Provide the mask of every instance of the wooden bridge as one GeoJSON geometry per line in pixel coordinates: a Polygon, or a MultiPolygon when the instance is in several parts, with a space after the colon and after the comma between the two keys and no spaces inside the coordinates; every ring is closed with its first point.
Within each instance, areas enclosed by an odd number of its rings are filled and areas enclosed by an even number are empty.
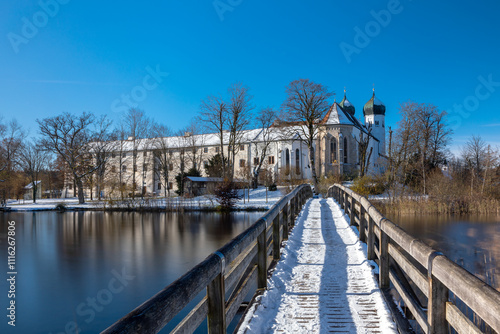
{"type": "MultiPolygon", "coordinates": [[[[392,314],[399,332],[412,332],[407,319],[413,319],[424,333],[463,333],[500,332],[500,293],[442,255],[408,234],[380,214],[369,201],[341,185],[333,185],[327,193],[336,200],[340,207],[331,199],[307,200],[313,195],[309,185],[301,185],[278,202],[260,219],[244,232],[204,260],[190,271],[148,300],[107,329],[102,333],[157,333],[173,321],[175,317],[203,293],[201,299],[182,320],[176,322],[172,333],[192,333],[207,319],[208,333],[225,333],[232,322],[237,322],[237,311],[252,309],[236,326],[241,332],[257,330],[283,332],[327,332],[331,331],[387,333],[396,329],[383,309],[380,298],[392,287],[399,293],[408,311],[406,319],[397,311],[392,314]],[[282,282],[296,288],[290,305],[274,305],[275,309],[289,310],[289,314],[276,312],[276,317],[263,327],[253,317],[258,318],[259,306],[266,305],[265,295],[278,291],[276,283],[283,263],[294,260],[298,266],[309,266],[309,270],[296,269],[303,277],[290,275],[282,282]],[[379,269],[377,288],[360,269],[370,270],[367,260],[375,260],[379,269]],[[297,242],[294,232],[286,248],[280,247],[297,221],[295,229],[309,235],[307,240],[301,237],[297,242]],[[353,227],[357,228],[359,238],[366,249],[367,259],[359,256],[361,243],[345,233],[353,231],[353,227]],[[299,255],[300,245],[290,248],[296,242],[309,243],[299,255]],[[248,295],[255,295],[250,307],[244,301],[248,295]],[[291,305],[306,309],[298,320],[299,311],[291,305]],[[322,283],[318,283],[318,270],[327,274],[322,276],[322,283]],[[346,254],[345,261],[334,254],[346,254]],[[276,274],[271,278],[270,273],[274,267],[276,274]],[[290,327],[282,327],[290,319],[290,327]],[[337,272],[339,264],[346,267],[337,272]],[[278,262],[283,252],[283,261],[278,262]],[[347,215],[347,221],[341,211],[347,215]]],[[[389,306],[395,309],[391,299],[389,306]]]]}

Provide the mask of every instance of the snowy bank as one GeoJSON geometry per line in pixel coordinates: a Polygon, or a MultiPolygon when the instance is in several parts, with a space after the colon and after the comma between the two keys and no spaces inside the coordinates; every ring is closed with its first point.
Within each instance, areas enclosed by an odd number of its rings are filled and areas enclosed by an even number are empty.
{"type": "MultiPolygon", "coordinates": [[[[36,211],[57,210],[57,206],[62,204],[66,210],[132,210],[137,209],[146,210],[174,210],[178,209],[191,210],[212,210],[216,208],[218,204],[213,195],[205,195],[192,198],[173,197],[171,198],[147,198],[143,199],[139,198],[133,199],[106,201],[89,201],[83,204],[79,204],[77,198],[54,199],[39,199],[36,204],[31,202],[22,200],[18,201],[12,200],[8,201],[6,209],[10,211],[36,211]]],[[[267,191],[267,200],[266,198],[266,187],[260,187],[256,189],[239,190],[240,195],[245,195],[245,198],[240,200],[236,203],[235,210],[268,210],[286,194],[283,188],[276,191],[267,191]]]]}

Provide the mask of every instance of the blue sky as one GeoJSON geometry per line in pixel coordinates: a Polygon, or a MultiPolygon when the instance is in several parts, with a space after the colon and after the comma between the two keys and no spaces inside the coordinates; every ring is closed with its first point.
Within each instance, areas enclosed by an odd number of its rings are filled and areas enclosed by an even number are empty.
{"type": "Polygon", "coordinates": [[[15,118],[37,136],[36,119],[57,115],[65,111],[75,113],[86,111],[108,115],[117,122],[127,105],[123,97],[127,96],[150,116],[175,130],[184,127],[198,112],[201,99],[211,94],[224,93],[231,83],[240,81],[249,86],[257,108],[269,106],[279,107],[285,97],[285,86],[294,79],[305,78],[327,85],[341,99],[345,85],[358,118],[362,118],[362,107],[371,96],[373,84],[377,95],[386,105],[386,124],[394,126],[398,119],[398,105],[409,99],[424,103],[431,103],[449,112],[454,129],[453,151],[473,134],[479,134],[490,143],[500,146],[500,68],[498,64],[500,45],[500,3],[496,1],[463,2],[414,0],[388,1],[281,1],[216,0],[152,1],[139,3],[135,1],[106,2],[67,0],[3,1],[0,5],[0,114],[6,119],[15,118]]]}

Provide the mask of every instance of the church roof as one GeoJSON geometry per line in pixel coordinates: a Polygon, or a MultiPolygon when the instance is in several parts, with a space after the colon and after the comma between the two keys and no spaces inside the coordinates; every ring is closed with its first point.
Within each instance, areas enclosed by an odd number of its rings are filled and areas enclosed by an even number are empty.
{"type": "Polygon", "coordinates": [[[344,89],[344,97],[342,101],[339,104],[342,108],[350,114],[353,115],[355,114],[355,108],[350,101],[346,98],[346,93],[344,89]]]}
{"type": "Polygon", "coordinates": [[[385,106],[383,102],[378,99],[375,95],[375,91],[373,91],[373,93],[372,97],[365,105],[363,109],[364,116],[369,115],[385,115],[385,106]]]}
{"type": "Polygon", "coordinates": [[[348,117],[346,112],[340,107],[338,103],[334,102],[327,113],[323,119],[321,123],[325,124],[326,125],[335,125],[339,124],[344,125],[354,125],[350,117],[348,117]]]}

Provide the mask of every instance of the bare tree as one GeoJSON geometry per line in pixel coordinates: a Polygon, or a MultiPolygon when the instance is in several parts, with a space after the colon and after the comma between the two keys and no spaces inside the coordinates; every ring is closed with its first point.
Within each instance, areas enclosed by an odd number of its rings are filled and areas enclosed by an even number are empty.
{"type": "Polygon", "coordinates": [[[18,154],[22,146],[22,143],[26,136],[26,134],[19,123],[14,119],[6,125],[0,123],[0,172],[4,172],[2,176],[0,176],[0,182],[4,182],[10,175],[15,165],[18,154]]]}
{"type": "Polygon", "coordinates": [[[321,121],[329,109],[330,105],[328,101],[332,94],[324,85],[314,83],[308,79],[300,79],[291,82],[286,89],[287,97],[282,106],[285,112],[282,117],[285,122],[283,125],[290,126],[296,125],[294,131],[298,131],[301,139],[305,144],[309,151],[309,158],[314,186],[317,190],[318,181],[315,164],[314,143],[317,136],[321,121]]]}
{"type": "Polygon", "coordinates": [[[373,145],[371,148],[370,145],[371,134],[372,128],[370,124],[367,129],[368,133],[366,134],[362,131],[360,131],[359,141],[356,137],[355,139],[358,144],[360,171],[359,176],[362,177],[368,173],[369,166],[371,157],[373,150],[373,145]],[[369,146],[370,150],[368,150],[369,146]]]}
{"type": "Polygon", "coordinates": [[[49,161],[50,157],[49,153],[42,148],[39,142],[33,141],[26,143],[20,151],[19,158],[20,156],[20,163],[25,173],[29,178],[32,191],[33,203],[36,203],[36,198],[39,187],[40,178],[42,173],[48,166],[49,161]]]}
{"type": "Polygon", "coordinates": [[[7,199],[16,193],[18,194],[21,187],[20,183],[25,182],[19,178],[19,174],[17,168],[19,153],[26,135],[20,124],[15,119],[11,120],[7,125],[2,124],[0,119],[0,200],[3,206],[5,205],[7,199]]]}
{"type": "MultiPolygon", "coordinates": [[[[224,152],[224,133],[227,127],[227,121],[226,117],[228,108],[225,102],[220,97],[210,96],[203,100],[200,107],[201,109],[200,121],[205,124],[208,130],[216,133],[219,138],[219,153],[223,162],[227,161],[224,152]]],[[[226,175],[227,171],[227,167],[225,163],[223,163],[223,174],[226,175]]]]}
{"type": "MultiPolygon", "coordinates": [[[[117,140],[116,133],[110,132],[112,121],[105,116],[100,117],[94,124],[94,128],[91,147],[92,153],[94,156],[96,169],[95,172],[95,185],[98,198],[100,200],[102,195],[102,191],[105,186],[105,179],[108,169],[108,162],[112,154],[117,148],[119,146],[117,140]]],[[[94,177],[94,175],[90,173],[89,177],[94,177]]],[[[91,187],[91,195],[93,190],[91,187]]]]}
{"type": "Polygon", "coordinates": [[[250,122],[250,111],[254,108],[251,104],[251,97],[248,92],[249,88],[240,83],[236,83],[231,85],[228,90],[230,99],[227,110],[228,114],[227,119],[229,133],[228,148],[228,160],[230,164],[229,176],[232,181],[234,174],[235,158],[239,151],[244,131],[248,126],[250,122]]]}
{"type": "Polygon", "coordinates": [[[411,185],[415,188],[420,188],[425,195],[427,192],[427,176],[430,172],[446,162],[447,157],[449,154],[447,148],[452,131],[447,127],[446,118],[446,112],[440,110],[434,105],[409,101],[404,103],[400,107],[401,119],[398,124],[398,128],[396,132],[394,140],[391,144],[391,150],[390,154],[392,167],[401,177],[400,182],[406,184],[411,185]]]}
{"type": "Polygon", "coordinates": [[[263,108],[260,112],[256,119],[257,126],[261,129],[258,139],[254,144],[254,156],[259,160],[254,162],[254,166],[252,172],[252,187],[255,189],[258,185],[259,176],[263,165],[268,154],[268,149],[271,143],[273,138],[273,134],[276,129],[273,124],[277,117],[277,113],[274,109],[270,108],[263,108]]]}
{"type": "Polygon", "coordinates": [[[163,187],[164,195],[166,197],[170,197],[170,173],[173,168],[173,149],[171,139],[172,133],[171,129],[166,126],[158,124],[153,125],[153,132],[154,134],[151,145],[154,154],[155,162],[154,172],[163,187]]]}
{"type": "Polygon", "coordinates": [[[134,108],[130,108],[127,113],[124,120],[125,128],[129,136],[129,142],[131,143],[132,155],[132,197],[135,198],[135,194],[137,187],[136,173],[137,173],[138,150],[141,143],[141,139],[145,139],[150,137],[150,127],[151,121],[147,118],[142,110],[134,108]]]}
{"type": "Polygon", "coordinates": [[[201,171],[201,167],[203,160],[204,153],[203,151],[203,147],[205,143],[205,134],[203,134],[202,127],[199,121],[193,118],[185,129],[185,142],[188,148],[188,160],[190,160],[191,164],[196,170],[201,171]]]}
{"type": "Polygon", "coordinates": [[[42,137],[41,143],[44,148],[60,156],[67,165],[78,190],[78,198],[80,204],[85,203],[83,183],[85,177],[100,168],[92,156],[90,144],[93,138],[99,137],[99,134],[93,133],[91,127],[95,122],[95,117],[91,114],[85,112],[79,116],[75,116],[68,113],[64,113],[56,117],[46,118],[42,120],[37,119],[42,137]]]}

